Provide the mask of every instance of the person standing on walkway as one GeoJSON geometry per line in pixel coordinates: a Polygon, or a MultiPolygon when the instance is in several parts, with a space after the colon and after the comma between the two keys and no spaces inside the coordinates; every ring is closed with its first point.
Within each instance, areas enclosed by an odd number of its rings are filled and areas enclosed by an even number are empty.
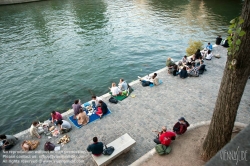
{"type": "Polygon", "coordinates": [[[102,142],[98,142],[98,138],[96,137],[94,137],[93,140],[93,144],[92,144],[87,147],[87,151],[89,152],[93,152],[91,153],[95,156],[100,156],[103,152],[103,143],[102,142]]]}
{"type": "Polygon", "coordinates": [[[161,144],[167,146],[169,146],[172,140],[175,140],[176,134],[174,132],[168,131],[167,132],[167,128],[164,126],[163,125],[162,130],[161,132],[158,132],[158,138],[154,139],[154,142],[157,144],[161,144]]]}

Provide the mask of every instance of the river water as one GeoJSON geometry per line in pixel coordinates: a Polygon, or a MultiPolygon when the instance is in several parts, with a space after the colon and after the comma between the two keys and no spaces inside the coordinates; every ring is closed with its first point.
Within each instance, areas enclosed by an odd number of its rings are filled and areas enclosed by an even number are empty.
{"type": "Polygon", "coordinates": [[[79,98],[84,102],[90,100],[92,94],[101,95],[107,92],[112,82],[118,82],[121,76],[130,82],[136,79],[138,75],[143,76],[164,67],[167,57],[171,57],[176,60],[180,59],[183,55],[190,39],[201,40],[205,44],[209,42],[214,43],[217,35],[222,35],[225,39],[229,21],[240,14],[242,1],[231,0],[128,0],[49,0],[38,2],[4,6],[0,6],[0,77],[1,81],[0,88],[0,111],[1,115],[0,128],[1,133],[12,134],[28,128],[33,120],[44,120],[48,118],[52,109],[61,112],[67,111],[71,106],[74,100],[79,98]]]}

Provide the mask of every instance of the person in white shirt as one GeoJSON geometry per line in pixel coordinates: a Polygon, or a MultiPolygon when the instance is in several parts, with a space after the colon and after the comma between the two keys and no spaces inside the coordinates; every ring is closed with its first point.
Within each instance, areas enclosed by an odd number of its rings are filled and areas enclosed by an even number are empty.
{"type": "Polygon", "coordinates": [[[56,124],[60,126],[60,128],[61,134],[69,132],[72,128],[70,123],[65,120],[58,120],[56,124]]]}
{"type": "Polygon", "coordinates": [[[91,100],[92,108],[94,104],[94,107],[98,107],[99,105],[99,101],[103,99],[99,97],[98,97],[94,95],[92,97],[92,102],[91,100]]]}
{"type": "Polygon", "coordinates": [[[213,56],[212,52],[211,52],[209,49],[206,57],[206,60],[211,60],[213,56]]]}
{"type": "Polygon", "coordinates": [[[37,127],[39,127],[39,122],[38,121],[34,121],[31,126],[29,130],[32,137],[34,136],[40,139],[42,137],[38,134],[40,134],[38,131],[37,127]]]}
{"type": "Polygon", "coordinates": [[[116,83],[112,83],[112,87],[110,88],[109,88],[113,96],[121,95],[122,93],[122,92],[116,85],[116,83]]]}

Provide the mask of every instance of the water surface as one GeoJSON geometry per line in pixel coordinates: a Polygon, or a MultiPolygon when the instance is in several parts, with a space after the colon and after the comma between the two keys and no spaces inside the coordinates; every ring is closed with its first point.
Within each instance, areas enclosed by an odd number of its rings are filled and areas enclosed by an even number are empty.
{"type": "Polygon", "coordinates": [[[0,77],[1,81],[0,88],[1,93],[0,110],[1,115],[0,128],[1,133],[13,134],[29,127],[32,121],[37,119],[41,121],[47,119],[52,110],[63,112],[69,109],[74,100],[79,98],[83,101],[88,101],[92,94],[101,95],[108,92],[108,88],[113,81],[118,82],[121,76],[129,82],[136,79],[138,75],[142,76],[155,71],[165,66],[166,57],[171,57],[176,60],[180,59],[183,55],[190,39],[200,40],[205,43],[209,42],[214,43],[217,35],[226,36],[227,27],[231,19],[239,15],[242,1],[233,0],[207,0],[203,1],[197,0],[124,0],[50,0],[38,2],[5,6],[0,6],[0,37],[1,41],[0,48],[0,77]]]}

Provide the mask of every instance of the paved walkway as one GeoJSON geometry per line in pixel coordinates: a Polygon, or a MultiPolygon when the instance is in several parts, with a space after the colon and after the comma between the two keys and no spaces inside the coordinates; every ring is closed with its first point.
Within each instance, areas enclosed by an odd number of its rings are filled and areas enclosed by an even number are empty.
{"type": "MultiPolygon", "coordinates": [[[[218,53],[223,57],[219,59],[214,58],[212,61],[207,61],[205,62],[207,70],[203,75],[197,78],[193,78],[181,79],[168,74],[165,68],[158,72],[158,76],[164,82],[160,86],[156,86],[152,88],[148,87],[142,87],[139,83],[139,81],[134,82],[132,86],[134,89],[135,98],[130,97],[116,104],[108,103],[108,98],[103,98],[112,112],[113,113],[80,129],[73,127],[73,129],[69,134],[72,141],[61,148],[61,152],[65,152],[74,151],[73,156],[82,162],[78,164],[74,163],[74,160],[71,160],[71,165],[82,165],[90,166],[94,165],[90,155],[86,150],[88,144],[92,142],[92,137],[97,136],[100,138],[104,137],[107,143],[111,142],[125,133],[128,133],[138,143],[127,153],[122,155],[113,161],[110,165],[115,166],[126,166],[130,164],[152,149],[155,145],[152,140],[156,134],[150,131],[160,129],[162,125],[167,125],[170,130],[179,117],[183,116],[192,124],[197,122],[210,120],[212,115],[220,84],[226,59],[226,49],[221,47],[215,47],[213,53],[216,54],[218,53]],[[80,151],[80,154],[75,154],[76,151],[80,151]]],[[[250,81],[248,81],[238,112],[236,121],[249,124],[250,122],[250,102],[250,81]]],[[[16,151],[20,151],[20,143],[24,140],[29,138],[29,134],[25,134],[20,137],[21,142],[11,150],[16,151]]],[[[45,165],[46,161],[51,162],[61,161],[58,159],[43,159],[37,155],[36,158],[43,163],[38,165],[45,165]]],[[[47,138],[44,135],[41,140],[41,144],[38,148],[38,150],[43,150],[43,146],[47,138]]],[[[43,155],[46,157],[51,156],[59,156],[52,153],[43,155]]],[[[50,141],[56,144],[57,139],[53,137],[50,141]]],[[[34,165],[36,164],[12,164],[15,165],[34,165]]],[[[68,161],[67,157],[70,157],[70,153],[63,158],[68,161]]],[[[58,165],[68,165],[68,163],[63,164],[56,164],[58,165]]],[[[47,165],[57,165],[55,164],[46,164],[47,165]]],[[[1,151],[0,157],[3,156],[1,151]]]]}

